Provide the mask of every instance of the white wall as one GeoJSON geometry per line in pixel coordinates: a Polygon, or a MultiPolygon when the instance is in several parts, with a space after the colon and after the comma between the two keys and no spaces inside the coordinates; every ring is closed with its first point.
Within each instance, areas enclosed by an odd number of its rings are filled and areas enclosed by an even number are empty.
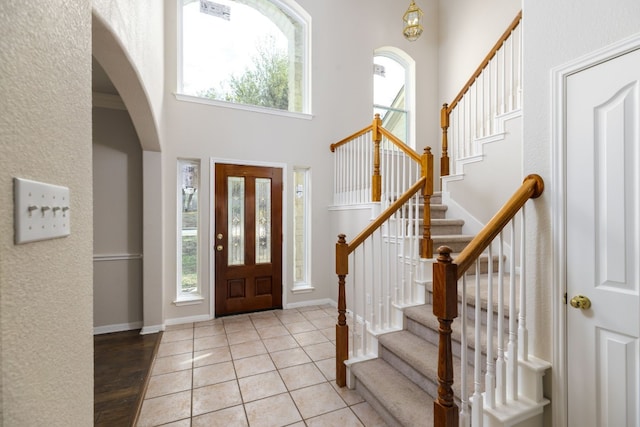
{"type": "Polygon", "coordinates": [[[140,327],[142,320],[142,225],[142,152],[134,127],[126,110],[93,107],[93,164],[94,236],[94,325],[98,332],[110,332],[140,327]]]}
{"type": "MultiPolygon", "coordinates": [[[[312,118],[293,118],[179,101],[171,95],[167,96],[163,118],[163,178],[164,212],[166,223],[164,243],[166,259],[171,261],[164,264],[164,299],[167,320],[210,314],[210,301],[195,306],[177,307],[171,303],[175,297],[176,211],[176,160],[181,157],[199,159],[202,165],[200,206],[204,207],[201,218],[203,240],[201,261],[205,268],[201,277],[205,288],[211,284],[209,241],[210,226],[214,219],[209,209],[210,178],[209,163],[211,158],[267,162],[287,165],[285,204],[288,210],[292,209],[293,166],[311,167],[312,181],[312,284],[316,289],[311,293],[293,295],[290,291],[293,279],[292,215],[288,214],[284,225],[285,259],[284,278],[285,300],[289,303],[330,298],[337,299],[334,253],[337,236],[330,235],[330,218],[328,207],[332,202],[333,159],[328,145],[368,125],[372,118],[372,57],[375,49],[382,46],[396,46],[408,52],[417,62],[418,119],[417,136],[418,146],[423,146],[438,116],[436,93],[436,12],[434,3],[422,5],[427,17],[425,34],[413,44],[403,39],[401,18],[408,5],[381,0],[327,1],[300,0],[299,4],[312,16],[312,80],[312,118]]],[[[176,91],[176,44],[175,1],[166,0],[166,90],[169,95],[176,91]]]]}
{"type": "MultiPolygon", "coordinates": [[[[522,135],[522,117],[518,116],[505,122],[505,138],[484,144],[482,150],[484,156],[481,161],[464,165],[464,179],[444,183],[443,190],[449,193],[449,197],[455,201],[470,215],[483,225],[488,223],[522,183],[521,155],[522,135]]],[[[462,232],[474,234],[481,230],[473,228],[474,222],[466,222],[462,232]]],[[[455,214],[452,218],[458,218],[455,214]]]]}
{"type": "Polygon", "coordinates": [[[91,99],[91,3],[86,0],[44,3],[39,1],[0,1],[0,302],[2,413],[0,424],[7,426],[87,426],[93,424],[92,244],[91,99]],[[71,209],[71,235],[64,238],[18,245],[13,244],[13,201],[12,178],[17,176],[70,187],[71,209]]]}

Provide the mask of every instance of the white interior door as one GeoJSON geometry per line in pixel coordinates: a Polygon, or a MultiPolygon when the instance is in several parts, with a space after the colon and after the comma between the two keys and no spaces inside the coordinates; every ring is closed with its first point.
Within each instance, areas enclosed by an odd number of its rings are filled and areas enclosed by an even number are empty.
{"type": "Polygon", "coordinates": [[[639,292],[640,268],[640,49],[569,76],[566,81],[566,180],[567,314],[568,418],[569,426],[639,426],[640,386],[639,374],[640,354],[639,341],[640,317],[639,292]],[[575,308],[569,302],[580,294],[591,301],[591,308],[575,308]]]}

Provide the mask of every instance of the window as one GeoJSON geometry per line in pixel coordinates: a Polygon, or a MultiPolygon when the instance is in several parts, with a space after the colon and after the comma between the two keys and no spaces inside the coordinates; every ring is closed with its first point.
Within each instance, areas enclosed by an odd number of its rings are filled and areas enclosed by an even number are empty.
{"type": "Polygon", "coordinates": [[[179,0],[181,21],[181,61],[178,93],[211,100],[303,113],[309,113],[308,49],[310,29],[310,17],[291,0],[179,0]]]}
{"type": "Polygon", "coordinates": [[[294,225],[294,291],[312,290],[313,288],[310,283],[310,226],[311,222],[310,215],[310,170],[307,168],[294,168],[294,201],[293,205],[294,209],[293,221],[294,225]]]}
{"type": "Polygon", "coordinates": [[[373,60],[374,86],[373,90],[374,98],[374,114],[380,114],[383,126],[401,140],[410,146],[415,147],[413,139],[414,131],[412,131],[413,123],[414,99],[412,89],[414,63],[412,59],[403,52],[393,48],[384,48],[376,51],[373,60]]]}
{"type": "Polygon", "coordinates": [[[200,166],[199,161],[185,160],[178,160],[178,191],[177,198],[178,202],[177,217],[178,230],[177,249],[177,301],[201,299],[200,294],[198,267],[199,227],[199,186],[200,166]]]}

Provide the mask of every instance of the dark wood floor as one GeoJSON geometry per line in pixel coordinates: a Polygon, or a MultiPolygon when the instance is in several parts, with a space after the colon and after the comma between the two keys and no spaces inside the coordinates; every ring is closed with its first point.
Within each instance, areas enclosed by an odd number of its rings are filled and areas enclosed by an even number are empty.
{"type": "Polygon", "coordinates": [[[161,333],[140,335],[140,330],[128,331],[94,336],[94,425],[107,427],[131,426],[134,422],[138,406],[141,401],[147,375],[151,367],[152,359],[160,340],[161,333]]]}

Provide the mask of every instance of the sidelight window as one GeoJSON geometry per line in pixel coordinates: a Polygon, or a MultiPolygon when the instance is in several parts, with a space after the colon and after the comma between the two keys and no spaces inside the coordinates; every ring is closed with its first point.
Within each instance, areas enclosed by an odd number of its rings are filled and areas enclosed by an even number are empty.
{"type": "Polygon", "coordinates": [[[178,202],[177,217],[178,230],[177,237],[177,301],[200,299],[199,268],[198,258],[199,236],[199,208],[200,162],[192,160],[178,160],[178,189],[177,198],[178,202]]]}

